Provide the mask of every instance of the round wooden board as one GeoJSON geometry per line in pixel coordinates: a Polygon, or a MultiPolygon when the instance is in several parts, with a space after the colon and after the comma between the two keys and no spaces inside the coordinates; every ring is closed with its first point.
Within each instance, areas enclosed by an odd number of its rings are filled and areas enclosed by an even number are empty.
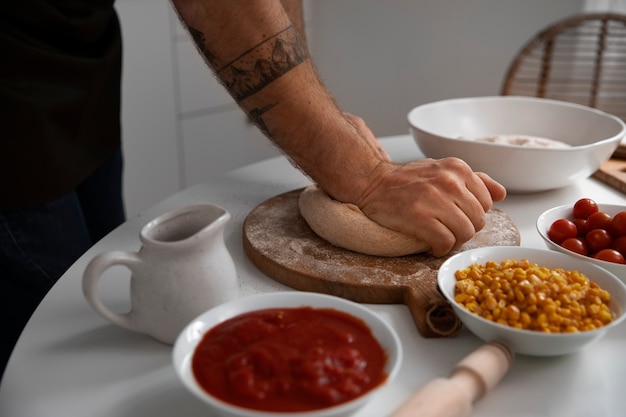
{"type": "MultiPolygon", "coordinates": [[[[271,198],[254,208],[245,219],[243,227],[243,241],[245,253],[258,268],[272,278],[295,289],[329,294],[364,303],[406,304],[421,334],[426,337],[450,336],[459,329],[460,323],[451,308],[437,289],[437,270],[447,258],[457,252],[438,258],[425,254],[420,254],[393,258],[365,255],[334,246],[315,234],[299,213],[298,199],[302,189],[297,189],[271,198]]],[[[499,209],[492,209],[487,215],[487,224],[474,238],[463,245],[459,251],[486,246],[515,246],[520,244],[519,231],[510,218],[499,209]]]]}

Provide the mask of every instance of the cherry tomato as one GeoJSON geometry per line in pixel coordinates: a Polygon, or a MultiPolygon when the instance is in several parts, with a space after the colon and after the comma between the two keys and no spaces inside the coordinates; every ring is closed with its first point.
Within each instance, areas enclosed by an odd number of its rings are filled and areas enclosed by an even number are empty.
{"type": "Polygon", "coordinates": [[[586,256],[589,254],[589,251],[586,244],[584,240],[579,238],[569,238],[564,240],[561,244],[562,247],[578,254],[586,256]]]}
{"type": "Polygon", "coordinates": [[[604,229],[593,229],[586,234],[585,240],[590,253],[594,253],[598,252],[604,249],[610,248],[612,243],[612,239],[609,233],[604,229]]]}
{"type": "Polygon", "coordinates": [[[615,237],[626,236],[626,211],[623,211],[616,214],[613,218],[610,229],[611,234],[615,237]]]}
{"type": "Polygon", "coordinates": [[[594,258],[605,261],[610,262],[621,264],[625,264],[626,260],[622,254],[616,250],[612,249],[603,249],[594,255],[594,258]]]}
{"type": "Polygon", "coordinates": [[[612,245],[611,247],[619,252],[625,257],[626,257],[626,236],[621,236],[614,240],[612,245]]]}
{"type": "Polygon", "coordinates": [[[587,231],[587,225],[586,227],[587,220],[585,219],[579,218],[575,218],[573,221],[577,228],[577,236],[579,237],[583,237],[586,235],[587,231]]]}
{"type": "Polygon", "coordinates": [[[591,215],[587,219],[587,230],[599,229],[610,230],[611,225],[612,221],[612,216],[604,212],[599,211],[591,215]]]}
{"type": "Polygon", "coordinates": [[[569,238],[573,238],[577,236],[577,228],[575,224],[570,220],[566,219],[558,219],[552,223],[549,229],[547,234],[550,239],[554,242],[558,244],[569,238]]]}
{"type": "Polygon", "coordinates": [[[587,219],[590,215],[595,213],[599,211],[597,203],[593,200],[589,198],[581,198],[574,204],[573,209],[573,218],[587,219]]]}

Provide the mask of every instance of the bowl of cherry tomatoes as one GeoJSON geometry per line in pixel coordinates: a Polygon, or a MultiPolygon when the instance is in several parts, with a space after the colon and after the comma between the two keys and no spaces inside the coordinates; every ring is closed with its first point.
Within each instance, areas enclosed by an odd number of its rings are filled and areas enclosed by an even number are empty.
{"type": "Polygon", "coordinates": [[[539,215],[536,225],[538,231],[548,248],[579,258],[587,260],[608,270],[626,282],[626,205],[598,203],[589,198],[582,198],[573,203],[552,208],[539,215]]]}

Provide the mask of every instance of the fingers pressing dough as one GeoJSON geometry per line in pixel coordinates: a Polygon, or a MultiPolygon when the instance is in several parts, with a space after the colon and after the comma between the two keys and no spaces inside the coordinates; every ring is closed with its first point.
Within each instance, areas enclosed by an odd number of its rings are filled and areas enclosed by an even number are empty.
{"type": "Polygon", "coordinates": [[[423,252],[430,248],[427,244],[410,236],[384,227],[370,219],[355,205],[343,203],[332,199],[321,189],[316,185],[311,185],[302,192],[299,198],[299,208],[302,215],[313,231],[322,238],[338,247],[369,255],[391,257],[401,256],[423,252]]]}

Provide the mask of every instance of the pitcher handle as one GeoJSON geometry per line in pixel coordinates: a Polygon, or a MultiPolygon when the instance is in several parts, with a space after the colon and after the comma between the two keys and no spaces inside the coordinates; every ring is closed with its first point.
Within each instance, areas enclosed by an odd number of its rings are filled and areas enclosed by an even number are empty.
{"type": "Polygon", "coordinates": [[[98,296],[98,283],[104,272],[109,268],[116,265],[121,265],[126,267],[133,273],[135,268],[142,262],[136,253],[123,251],[111,251],[113,252],[102,253],[93,258],[87,266],[83,274],[82,285],[84,296],[92,307],[100,314],[115,324],[133,331],[141,332],[133,318],[133,311],[123,314],[114,312],[104,304],[98,296]]]}

